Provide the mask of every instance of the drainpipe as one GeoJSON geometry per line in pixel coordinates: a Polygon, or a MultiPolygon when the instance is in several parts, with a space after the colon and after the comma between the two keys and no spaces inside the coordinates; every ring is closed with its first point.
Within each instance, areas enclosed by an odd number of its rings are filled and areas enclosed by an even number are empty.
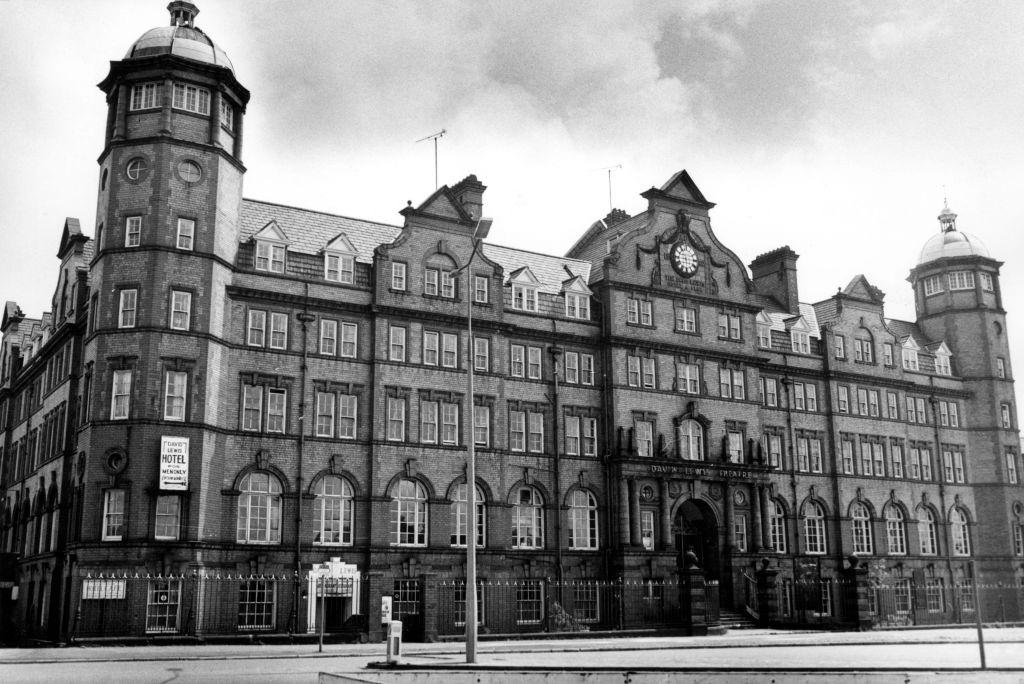
{"type": "MultiPolygon", "coordinates": [[[[945,544],[945,559],[950,578],[951,586],[955,579],[953,574],[952,557],[952,541],[946,501],[946,490],[944,476],[944,464],[942,456],[940,426],[937,405],[938,401],[933,392],[928,398],[929,405],[931,410],[933,425],[934,452],[933,471],[939,486],[940,510],[940,522],[943,532],[943,540],[945,544]]],[[[929,376],[929,383],[934,389],[934,378],[929,376]]]]}
{"type": "Polygon", "coordinates": [[[561,534],[562,530],[562,493],[560,483],[560,441],[559,437],[561,422],[559,399],[559,361],[563,350],[557,346],[551,346],[548,350],[552,358],[552,366],[553,388],[551,402],[553,406],[554,416],[553,436],[554,440],[554,485],[555,507],[556,579],[558,583],[557,595],[559,603],[562,604],[563,563],[561,534]]]}
{"type": "Polygon", "coordinates": [[[308,312],[309,284],[305,283],[304,311],[297,316],[301,326],[301,346],[302,352],[300,370],[298,417],[299,428],[297,440],[297,466],[295,486],[296,490],[295,543],[294,555],[295,559],[291,629],[293,633],[298,632],[298,620],[297,611],[301,594],[300,578],[301,570],[301,554],[303,495],[303,469],[305,430],[308,348],[308,326],[316,317],[308,312]]]}
{"type": "Polygon", "coordinates": [[[820,332],[820,336],[822,351],[825,386],[825,396],[829,443],[831,446],[833,475],[831,476],[834,504],[837,515],[834,516],[835,544],[834,554],[836,558],[838,568],[842,568],[843,555],[841,542],[842,536],[842,525],[841,518],[838,514],[841,509],[839,477],[843,474],[840,465],[840,457],[841,445],[837,443],[836,424],[836,416],[833,407],[831,356],[829,350],[833,348],[831,341],[826,336],[827,328],[823,327],[820,332]]]}
{"type": "MultiPolygon", "coordinates": [[[[795,456],[794,450],[795,438],[792,415],[792,403],[791,390],[792,382],[787,371],[781,380],[784,390],[787,431],[787,445],[786,449],[789,459],[788,463],[790,467],[790,485],[793,502],[793,548],[791,553],[794,588],[798,575],[798,565],[797,556],[801,554],[799,550],[800,542],[800,533],[799,502],[797,488],[795,456]]],[[[784,365],[788,367],[788,356],[783,356],[784,365]]]]}

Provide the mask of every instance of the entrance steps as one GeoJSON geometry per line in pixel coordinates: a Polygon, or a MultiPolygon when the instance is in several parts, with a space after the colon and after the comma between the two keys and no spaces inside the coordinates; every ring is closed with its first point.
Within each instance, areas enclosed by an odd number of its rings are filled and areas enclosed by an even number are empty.
{"type": "Polygon", "coordinates": [[[720,622],[721,626],[729,630],[757,629],[759,626],[756,621],[747,614],[723,607],[720,607],[720,622]]]}

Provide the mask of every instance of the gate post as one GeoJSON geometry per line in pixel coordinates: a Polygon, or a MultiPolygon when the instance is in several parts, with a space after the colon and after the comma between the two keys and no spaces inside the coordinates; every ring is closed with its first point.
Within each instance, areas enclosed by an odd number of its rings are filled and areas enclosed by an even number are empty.
{"type": "Polygon", "coordinates": [[[843,581],[844,606],[848,619],[858,631],[866,631],[872,629],[872,621],[869,609],[869,593],[871,589],[868,580],[868,568],[860,563],[860,559],[852,555],[847,558],[850,567],[840,570],[843,581]]]}
{"type": "Polygon", "coordinates": [[[368,633],[368,641],[372,643],[384,641],[385,630],[381,622],[381,596],[391,596],[392,590],[385,590],[384,583],[384,573],[380,571],[369,571],[366,575],[367,591],[366,589],[367,599],[365,613],[367,617],[368,633]]]}
{"type": "Polygon", "coordinates": [[[778,614],[778,603],[777,580],[778,570],[769,568],[769,558],[761,558],[761,568],[755,570],[756,590],[759,614],[759,624],[763,627],[768,627],[778,614]]]}
{"type": "Polygon", "coordinates": [[[692,635],[703,635],[707,634],[705,580],[704,573],[697,563],[697,557],[693,551],[688,550],[677,558],[678,568],[680,579],[680,612],[683,624],[692,635]]]}

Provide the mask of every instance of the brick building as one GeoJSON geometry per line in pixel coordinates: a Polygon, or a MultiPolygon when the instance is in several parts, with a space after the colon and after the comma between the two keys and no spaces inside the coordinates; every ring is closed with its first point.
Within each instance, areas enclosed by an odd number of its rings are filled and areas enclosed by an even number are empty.
{"type": "Polygon", "coordinates": [[[151,632],[183,630],[184,578],[219,573],[247,578],[226,598],[234,625],[204,623],[204,607],[188,618],[191,632],[317,628],[315,572],[351,582],[324,602],[325,620],[332,626],[359,612],[378,630],[380,595],[394,595],[396,608],[419,636],[437,636],[438,583],[465,577],[467,440],[477,445],[476,528],[480,578],[516,583],[516,623],[540,623],[548,582],[645,581],[649,600],[677,573],[682,550],[691,550],[706,579],[720,582],[722,605],[741,606],[745,579],[764,558],[777,571],[778,618],[796,622],[838,614],[830,583],[860,557],[873,580],[917,588],[933,622],[950,620],[949,588],[984,580],[1018,585],[1024,577],[1024,488],[998,261],[944,209],[908,279],[915,292],[916,321],[885,318],[882,293],[860,274],[830,299],[811,304],[799,301],[796,252],[785,246],[745,263],[712,232],[709,203],[685,170],[642,194],[648,209],[633,217],[618,209],[591,225],[563,258],[474,241],[486,187],[473,175],[401,211],[401,224],[388,225],[243,198],[243,122],[249,97],[226,55],[195,24],[196,6],[174,0],[170,25],[146,32],[100,83],[109,111],[99,173],[94,240],[69,217],[59,244],[60,269],[51,311],[31,320],[11,301],[4,310],[0,354],[0,573],[0,616],[9,628],[60,639],[72,632],[83,602],[135,604],[129,615],[151,632]],[[120,574],[147,578],[140,592],[90,578],[120,574]],[[809,579],[823,587],[809,604],[798,588],[809,579]],[[465,393],[469,366],[476,372],[474,397],[465,393]]]}

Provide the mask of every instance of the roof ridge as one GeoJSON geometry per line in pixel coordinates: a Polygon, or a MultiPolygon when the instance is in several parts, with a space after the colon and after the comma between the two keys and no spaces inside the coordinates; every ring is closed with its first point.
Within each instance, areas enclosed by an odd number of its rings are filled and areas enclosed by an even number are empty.
{"type": "Polygon", "coordinates": [[[394,228],[402,229],[403,226],[384,222],[361,218],[319,210],[300,207],[292,205],[249,198],[243,198],[243,202],[248,202],[274,206],[303,212],[312,213],[340,218],[394,228]]]}

